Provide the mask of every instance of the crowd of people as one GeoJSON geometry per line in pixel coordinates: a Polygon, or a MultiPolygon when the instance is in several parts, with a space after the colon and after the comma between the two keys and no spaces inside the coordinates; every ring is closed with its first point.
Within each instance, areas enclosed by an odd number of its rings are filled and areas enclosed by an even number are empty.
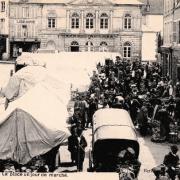
{"type": "Polygon", "coordinates": [[[88,91],[84,93],[78,94],[75,101],[74,109],[74,113],[70,123],[75,124],[82,125],[82,129],[89,127],[89,125],[92,125],[92,117],[95,111],[99,108],[103,108],[107,107],[112,108],[122,108],[127,110],[130,114],[134,125],[138,125],[140,129],[142,135],[146,135],[149,126],[148,122],[151,120],[158,120],[160,124],[161,136],[162,137],[166,136],[167,137],[170,130],[170,122],[179,124],[180,116],[179,107],[180,109],[180,82],[178,82],[173,86],[172,82],[168,76],[162,78],[162,70],[160,65],[156,63],[152,64],[146,63],[144,64],[138,61],[131,62],[129,61],[123,61],[120,57],[116,57],[115,63],[109,59],[105,60],[105,65],[97,64],[97,70],[93,71],[93,74],[91,78],[91,83],[88,91]],[[167,117],[169,118],[162,118],[167,117]]]}
{"type": "MultiPolygon", "coordinates": [[[[76,165],[78,171],[83,171],[83,164],[85,156],[85,149],[87,146],[87,141],[83,135],[83,131],[92,127],[93,114],[100,108],[113,108],[124,109],[128,111],[130,115],[134,125],[139,131],[142,136],[150,135],[152,137],[152,141],[157,142],[170,141],[172,140],[171,131],[173,135],[178,135],[180,120],[180,83],[179,81],[174,85],[168,75],[164,77],[163,75],[161,66],[157,63],[152,64],[148,63],[143,63],[139,61],[132,61],[124,60],[117,56],[115,60],[107,59],[105,60],[105,64],[98,63],[91,77],[91,83],[87,92],[76,92],[76,95],[74,99],[74,112],[68,121],[71,125],[71,135],[68,139],[68,149],[71,154],[71,162],[76,165]]],[[[54,168],[51,168],[46,162],[38,160],[36,164],[19,167],[11,162],[7,162],[1,169],[1,171],[34,172],[52,172],[54,168]]],[[[175,140],[178,141],[178,136],[175,140]]]]}
{"type": "MultiPolygon", "coordinates": [[[[174,85],[169,76],[163,76],[162,71],[162,67],[157,63],[152,64],[148,63],[143,63],[139,61],[132,61],[124,60],[117,56],[115,60],[106,59],[104,65],[97,63],[97,69],[92,72],[91,81],[88,91],[79,93],[78,92],[75,98],[74,109],[74,113],[69,122],[72,124],[72,128],[84,130],[92,126],[93,113],[100,108],[115,108],[124,109],[128,111],[135,126],[139,131],[142,136],[152,135],[152,141],[156,142],[171,141],[170,132],[174,132],[179,130],[178,128],[180,121],[180,83],[179,81],[174,85]]],[[[84,161],[82,157],[82,162],[84,161]]]]}

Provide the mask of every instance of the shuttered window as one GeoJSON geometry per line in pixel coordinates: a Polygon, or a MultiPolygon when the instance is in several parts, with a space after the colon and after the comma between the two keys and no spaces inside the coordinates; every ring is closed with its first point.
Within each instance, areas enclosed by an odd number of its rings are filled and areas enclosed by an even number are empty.
{"type": "Polygon", "coordinates": [[[173,22],[173,42],[177,42],[176,29],[176,22],[173,22]]]}
{"type": "Polygon", "coordinates": [[[1,1],[1,12],[5,12],[5,1],[1,1]]]}
{"type": "Polygon", "coordinates": [[[178,40],[179,45],[180,43],[180,21],[178,21],[178,37],[179,35],[178,40]]]}

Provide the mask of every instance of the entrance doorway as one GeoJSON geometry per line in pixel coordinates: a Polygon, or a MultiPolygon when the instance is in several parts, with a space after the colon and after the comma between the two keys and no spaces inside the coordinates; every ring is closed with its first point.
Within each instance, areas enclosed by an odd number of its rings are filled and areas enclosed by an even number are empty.
{"type": "Polygon", "coordinates": [[[0,59],[2,59],[3,52],[4,54],[6,51],[6,37],[1,35],[0,36],[0,59]]]}
{"type": "Polygon", "coordinates": [[[93,51],[94,51],[93,43],[89,41],[86,43],[86,51],[90,52],[93,51]]]}
{"type": "Polygon", "coordinates": [[[79,45],[77,41],[73,41],[71,44],[71,52],[79,52],[79,45]]]}
{"type": "Polygon", "coordinates": [[[99,51],[102,52],[108,52],[108,44],[106,42],[102,42],[100,43],[100,47],[99,51]]]}
{"type": "Polygon", "coordinates": [[[51,50],[55,50],[56,49],[56,45],[54,41],[48,41],[47,45],[47,49],[51,50]]]}

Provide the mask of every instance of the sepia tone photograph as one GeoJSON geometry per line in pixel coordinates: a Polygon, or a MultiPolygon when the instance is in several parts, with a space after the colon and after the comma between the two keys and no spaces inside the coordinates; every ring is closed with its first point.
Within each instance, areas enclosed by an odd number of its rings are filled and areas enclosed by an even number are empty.
{"type": "Polygon", "coordinates": [[[2,179],[10,177],[14,179],[24,178],[50,178],[98,180],[104,179],[119,180],[180,180],[180,92],[180,0],[0,0],[0,175],[2,179]]]}

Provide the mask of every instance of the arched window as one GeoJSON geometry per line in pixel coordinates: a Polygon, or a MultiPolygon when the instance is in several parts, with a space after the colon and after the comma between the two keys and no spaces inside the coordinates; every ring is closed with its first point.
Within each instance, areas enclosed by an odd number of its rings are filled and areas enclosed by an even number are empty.
{"type": "Polygon", "coordinates": [[[108,50],[108,44],[105,42],[101,42],[100,45],[100,52],[107,52],[108,50]]]}
{"type": "Polygon", "coordinates": [[[86,28],[88,29],[92,29],[94,26],[94,17],[92,13],[88,13],[86,16],[86,28]]]}
{"type": "Polygon", "coordinates": [[[79,15],[77,13],[73,13],[72,15],[71,22],[71,28],[74,29],[78,29],[79,27],[79,15]]]}
{"type": "Polygon", "coordinates": [[[71,46],[79,46],[79,43],[77,41],[73,41],[71,44],[71,46]]]}
{"type": "Polygon", "coordinates": [[[79,50],[79,43],[77,41],[73,41],[71,44],[71,52],[78,52],[79,50]]]}
{"type": "Polygon", "coordinates": [[[126,42],[125,41],[123,48],[123,57],[126,58],[131,58],[132,49],[131,44],[132,43],[126,42]]]}
{"type": "Polygon", "coordinates": [[[132,27],[132,18],[130,14],[126,14],[124,18],[124,29],[131,29],[132,27]]]}
{"type": "Polygon", "coordinates": [[[88,41],[87,43],[86,41],[86,49],[84,50],[89,51],[94,51],[94,47],[92,42],[88,41]]]}
{"type": "Polygon", "coordinates": [[[108,15],[106,13],[102,13],[104,14],[101,14],[100,21],[100,28],[103,29],[108,29],[108,15]]]}

